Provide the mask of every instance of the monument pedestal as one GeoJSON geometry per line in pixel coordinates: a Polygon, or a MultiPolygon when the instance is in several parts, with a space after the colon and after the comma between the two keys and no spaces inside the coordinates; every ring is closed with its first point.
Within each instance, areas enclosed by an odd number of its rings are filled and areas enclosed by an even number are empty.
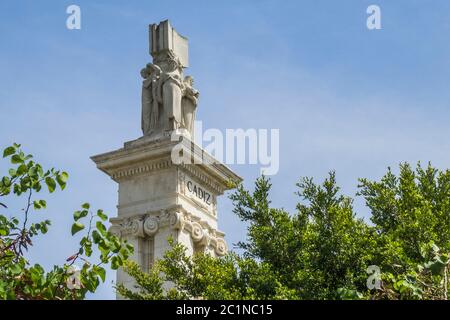
{"type": "MultiPolygon", "coordinates": [[[[226,254],[227,248],[223,232],[219,231],[217,223],[217,197],[223,194],[225,190],[231,188],[230,182],[240,182],[241,178],[224,165],[218,162],[194,143],[186,136],[181,136],[181,141],[172,141],[170,136],[164,136],[156,139],[145,137],[125,143],[123,148],[91,157],[98,168],[107,174],[119,185],[118,200],[118,216],[110,220],[112,225],[110,231],[134,245],[135,250],[133,258],[147,272],[155,260],[161,258],[169,247],[168,241],[169,237],[185,246],[189,254],[205,252],[217,257],[226,254]],[[180,154],[187,161],[183,162],[176,160],[180,154]]],[[[117,282],[132,287],[133,281],[123,270],[118,270],[117,282]]]]}

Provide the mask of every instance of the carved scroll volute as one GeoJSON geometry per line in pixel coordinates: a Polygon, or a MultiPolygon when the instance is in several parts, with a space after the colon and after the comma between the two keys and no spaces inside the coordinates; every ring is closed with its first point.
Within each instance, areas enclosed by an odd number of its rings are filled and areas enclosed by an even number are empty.
{"type": "Polygon", "coordinates": [[[222,256],[226,255],[226,254],[228,250],[226,243],[223,239],[219,238],[217,239],[216,240],[215,252],[218,256],[222,256]]]}
{"type": "Polygon", "coordinates": [[[159,222],[157,217],[147,217],[144,222],[144,224],[143,226],[145,234],[149,236],[154,236],[157,232],[159,228],[159,222]]]}
{"type": "Polygon", "coordinates": [[[194,242],[199,242],[205,237],[205,233],[202,227],[199,223],[194,222],[192,225],[191,235],[194,242]]]}
{"type": "Polygon", "coordinates": [[[184,216],[182,213],[178,212],[175,212],[171,214],[169,222],[171,228],[175,229],[182,230],[185,224],[185,221],[184,216]]]}
{"type": "Polygon", "coordinates": [[[130,228],[131,226],[131,233],[133,236],[140,237],[144,237],[144,233],[143,222],[142,220],[134,219],[131,223],[130,228]]]}

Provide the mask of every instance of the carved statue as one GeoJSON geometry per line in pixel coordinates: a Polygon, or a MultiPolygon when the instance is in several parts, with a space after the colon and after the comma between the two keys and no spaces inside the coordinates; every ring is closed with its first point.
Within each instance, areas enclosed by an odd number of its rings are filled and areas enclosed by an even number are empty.
{"type": "Polygon", "coordinates": [[[184,94],[182,100],[183,121],[183,125],[188,131],[191,135],[194,133],[194,129],[195,113],[198,101],[199,92],[193,87],[193,78],[190,76],[186,76],[184,80],[184,94]]]}
{"type": "MultiPolygon", "coordinates": [[[[167,51],[163,60],[159,62],[163,70],[160,80],[162,87],[163,109],[166,114],[167,124],[164,128],[166,130],[174,130],[181,127],[182,119],[182,114],[181,103],[183,91],[182,71],[182,67],[179,61],[172,51],[167,51]]],[[[158,57],[154,60],[158,61],[162,57],[158,57]]]]}
{"type": "Polygon", "coordinates": [[[161,73],[161,69],[156,65],[149,63],[145,68],[141,70],[141,76],[143,77],[142,92],[142,120],[141,124],[144,135],[151,134],[151,132],[158,128],[158,123],[160,108],[159,106],[162,102],[162,98],[158,89],[159,84],[159,80],[161,73]]]}
{"type": "Polygon", "coordinates": [[[143,78],[142,91],[142,130],[144,135],[151,135],[163,132],[169,132],[178,129],[186,129],[192,136],[194,129],[195,112],[197,104],[199,93],[193,86],[193,81],[192,77],[188,76],[183,79],[183,68],[187,66],[187,39],[177,34],[175,30],[166,21],[158,25],[150,25],[151,37],[155,39],[156,43],[151,42],[151,53],[153,57],[153,63],[147,64],[145,68],[140,71],[143,78]],[[162,40],[157,37],[162,37],[169,33],[172,34],[170,43],[167,39],[162,40]],[[176,50],[181,51],[177,54],[176,50]]]}

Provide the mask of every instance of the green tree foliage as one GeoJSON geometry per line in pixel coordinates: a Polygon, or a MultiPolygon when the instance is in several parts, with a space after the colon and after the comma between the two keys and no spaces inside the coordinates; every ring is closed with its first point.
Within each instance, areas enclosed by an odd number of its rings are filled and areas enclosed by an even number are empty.
{"type": "Polygon", "coordinates": [[[186,253],[186,248],[179,244],[175,244],[170,240],[173,249],[166,252],[164,259],[157,261],[148,274],[141,271],[140,267],[134,262],[128,261],[125,269],[137,282],[137,290],[131,290],[120,283],[117,287],[118,292],[123,296],[132,299],[212,299],[216,300],[243,299],[295,299],[294,293],[280,283],[278,278],[266,263],[258,263],[251,259],[242,258],[232,253],[219,260],[206,254],[197,254],[190,258],[186,253]],[[166,280],[175,286],[167,291],[163,290],[162,286],[166,280]]]}
{"type": "Polygon", "coordinates": [[[371,218],[377,235],[373,264],[378,264],[382,268],[383,289],[375,293],[375,297],[415,299],[447,299],[448,281],[448,255],[450,248],[450,170],[440,171],[430,165],[424,168],[419,163],[415,170],[405,163],[400,165],[398,177],[389,169],[385,176],[378,182],[360,179],[358,195],[363,196],[372,214],[371,218]]]}
{"type": "Polygon", "coordinates": [[[20,145],[14,144],[4,150],[3,157],[9,159],[13,167],[8,170],[8,174],[0,179],[0,299],[83,299],[87,292],[94,292],[99,285],[100,281],[104,282],[106,273],[104,266],[108,264],[114,269],[122,266],[132,251],[132,247],[106,231],[104,223],[107,217],[102,210],[91,211],[88,203],[83,204],[80,210],[73,214],[74,222],[71,228],[72,236],[85,229],[85,234],[79,242],[79,247],[74,254],[69,257],[65,263],[47,272],[40,264],[31,265],[25,255],[32,245],[34,237],[46,233],[51,222],[47,220],[35,223],[30,223],[30,216],[35,212],[46,208],[46,200],[33,198],[45,187],[50,194],[59,189],[64,190],[68,179],[68,173],[54,169],[44,170],[40,164],[34,162],[32,155],[27,155],[20,149],[20,145]],[[10,196],[24,197],[25,201],[25,206],[22,213],[8,212],[7,201],[10,196]],[[99,259],[93,259],[93,246],[97,247],[100,253],[99,259]],[[82,264],[78,271],[75,267],[78,262],[82,264]]]}
{"type": "Polygon", "coordinates": [[[149,274],[143,273],[135,263],[128,263],[126,269],[137,281],[137,286],[131,290],[119,285],[117,289],[122,296],[134,299],[383,299],[447,299],[450,234],[450,171],[440,171],[429,165],[424,169],[419,163],[414,171],[409,164],[401,164],[399,174],[395,175],[390,169],[380,181],[360,180],[357,196],[362,196],[371,212],[370,223],[356,217],[352,199],[341,194],[333,172],[319,185],[310,178],[304,178],[297,184],[299,201],[296,212],[292,213],[271,206],[269,195],[271,187],[270,181],[264,177],[257,179],[253,193],[240,186],[231,197],[234,204],[234,213],[248,225],[247,240],[238,244],[243,254],[230,253],[222,258],[213,258],[206,254],[197,254],[190,258],[180,244],[174,244],[161,260],[157,261],[149,274]],[[374,278],[368,266],[376,266],[382,273],[374,278]],[[162,289],[166,281],[170,281],[172,289],[168,291],[162,289]]]}

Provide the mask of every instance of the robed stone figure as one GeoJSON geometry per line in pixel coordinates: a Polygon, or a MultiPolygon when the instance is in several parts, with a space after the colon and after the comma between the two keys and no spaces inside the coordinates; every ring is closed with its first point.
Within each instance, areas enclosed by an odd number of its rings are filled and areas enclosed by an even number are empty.
{"type": "Polygon", "coordinates": [[[177,34],[166,20],[158,25],[150,25],[151,45],[151,53],[153,57],[153,63],[149,63],[140,71],[143,78],[142,89],[142,131],[145,136],[150,136],[179,129],[185,129],[192,137],[194,130],[195,113],[197,105],[199,93],[193,86],[193,80],[191,76],[183,77],[183,70],[187,65],[187,39],[177,34]]]}

